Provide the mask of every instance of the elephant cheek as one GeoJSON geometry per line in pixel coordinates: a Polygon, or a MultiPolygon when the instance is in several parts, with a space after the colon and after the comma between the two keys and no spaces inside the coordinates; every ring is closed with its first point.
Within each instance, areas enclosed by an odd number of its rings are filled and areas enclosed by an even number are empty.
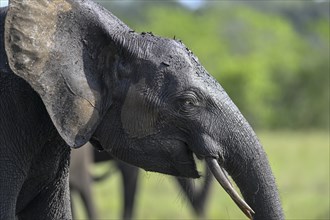
{"type": "Polygon", "coordinates": [[[121,120],[124,131],[128,134],[129,138],[142,138],[149,135],[157,133],[156,132],[155,126],[158,116],[157,112],[146,103],[145,98],[145,93],[143,92],[146,88],[145,79],[142,79],[136,84],[131,85],[127,93],[121,112],[121,120]]]}
{"type": "Polygon", "coordinates": [[[197,170],[195,161],[193,155],[193,153],[189,150],[188,150],[186,146],[181,146],[180,148],[176,148],[171,155],[175,169],[177,172],[176,176],[186,177],[191,178],[198,178],[201,176],[200,175],[197,170]]]}

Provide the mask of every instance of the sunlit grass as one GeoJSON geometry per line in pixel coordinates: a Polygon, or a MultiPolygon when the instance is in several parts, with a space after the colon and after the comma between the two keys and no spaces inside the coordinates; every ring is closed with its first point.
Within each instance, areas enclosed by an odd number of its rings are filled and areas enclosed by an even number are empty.
{"type": "Polygon", "coordinates": [[[264,144],[270,159],[280,190],[283,204],[287,219],[329,219],[329,134],[326,132],[284,132],[268,133],[269,132],[260,134],[261,139],[264,144]]]}
{"type": "MultiPolygon", "coordinates": [[[[318,132],[314,131],[308,132],[277,131],[279,132],[257,132],[260,139],[265,148],[277,180],[286,217],[286,219],[329,219],[329,134],[326,132],[318,132]]],[[[140,171],[139,188],[136,203],[135,215],[137,219],[196,219],[189,205],[185,200],[176,183],[172,177],[154,173],[149,173],[140,171]]],[[[121,187],[121,181],[119,173],[114,173],[112,177],[103,182],[94,184],[94,192],[96,200],[96,205],[101,219],[119,219],[121,215],[122,200],[121,187]]],[[[221,187],[214,183],[208,201],[206,214],[208,219],[246,219],[240,211],[227,195],[221,187]]],[[[101,172],[108,168],[109,164],[102,164],[94,167],[94,171],[101,172]]],[[[80,205],[78,212],[78,218],[83,219],[83,212],[80,205]]]]}

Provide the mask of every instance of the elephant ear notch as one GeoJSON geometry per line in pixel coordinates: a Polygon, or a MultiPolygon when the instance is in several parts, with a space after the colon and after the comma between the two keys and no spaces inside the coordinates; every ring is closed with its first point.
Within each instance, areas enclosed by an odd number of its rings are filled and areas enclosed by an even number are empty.
{"type": "MultiPolygon", "coordinates": [[[[109,80],[102,75],[112,68],[109,62],[114,54],[108,39],[99,26],[95,24],[96,13],[90,10],[88,15],[84,10],[84,1],[56,0],[11,0],[5,22],[5,47],[8,58],[9,64],[14,73],[28,82],[41,98],[56,128],[66,143],[72,147],[80,147],[88,141],[94,132],[104,111],[104,102],[109,107],[111,103],[111,98],[107,92],[110,88],[104,88],[109,80]],[[107,96],[106,100],[100,99],[107,96]]],[[[89,7],[95,7],[88,2],[89,7]]]]}

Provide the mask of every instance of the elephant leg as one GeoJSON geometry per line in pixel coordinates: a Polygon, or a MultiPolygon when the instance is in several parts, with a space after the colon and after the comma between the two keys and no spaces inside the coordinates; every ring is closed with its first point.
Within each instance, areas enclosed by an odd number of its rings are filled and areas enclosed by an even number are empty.
{"type": "Polygon", "coordinates": [[[10,166],[11,167],[9,163],[3,164],[1,158],[0,159],[0,196],[1,200],[0,205],[0,219],[15,219],[16,206],[18,194],[22,184],[23,184],[24,179],[24,175],[14,170],[16,169],[10,169],[10,166]]]}
{"type": "Polygon", "coordinates": [[[75,215],[74,202],[72,194],[73,192],[74,191],[72,187],[70,185],[70,199],[71,211],[72,219],[75,219],[75,215]]]}
{"type": "Polygon", "coordinates": [[[126,220],[132,219],[134,209],[134,205],[137,186],[138,176],[139,171],[138,168],[119,161],[116,161],[117,165],[121,172],[123,180],[124,201],[123,211],[122,214],[122,218],[126,220]]]}
{"type": "Polygon", "coordinates": [[[180,178],[176,178],[181,188],[184,192],[189,201],[193,208],[197,216],[201,217],[201,218],[205,217],[205,209],[206,203],[209,193],[211,187],[211,183],[213,178],[207,166],[205,168],[205,177],[203,182],[201,186],[198,188],[194,185],[194,183],[192,179],[180,178]]]}
{"type": "Polygon", "coordinates": [[[73,197],[73,193],[78,193],[81,199],[87,215],[89,219],[96,219],[98,218],[96,210],[94,203],[91,189],[92,185],[90,179],[86,180],[86,179],[83,180],[80,181],[84,181],[80,183],[82,184],[77,184],[71,183],[70,186],[71,209],[72,211],[72,218],[75,219],[75,216],[76,218],[73,202],[74,204],[73,197]]]}
{"type": "MultiPolygon", "coordinates": [[[[5,140],[12,143],[15,143],[14,140],[8,139],[2,139],[4,136],[2,132],[4,131],[1,122],[0,125],[0,189],[0,219],[15,219],[16,212],[20,210],[21,207],[17,199],[19,195],[25,180],[26,180],[31,162],[30,161],[31,154],[27,153],[23,155],[18,153],[20,152],[17,147],[13,144],[3,144],[5,140]]],[[[0,104],[0,111],[2,110],[0,104]]],[[[9,118],[8,116],[4,118],[9,118]]],[[[9,124],[11,122],[6,122],[9,124]]]]}
{"type": "Polygon", "coordinates": [[[92,153],[94,149],[90,146],[85,146],[80,149],[72,151],[71,155],[70,172],[70,188],[79,194],[81,199],[87,215],[89,219],[97,219],[96,206],[95,208],[92,192],[92,185],[93,179],[90,173],[90,166],[92,165],[93,155],[92,153]]]}
{"type": "Polygon", "coordinates": [[[43,219],[72,219],[71,212],[70,200],[69,189],[68,175],[67,173],[64,175],[62,175],[43,188],[39,194],[31,201],[30,201],[28,206],[25,207],[22,211],[17,214],[18,219],[40,219],[40,216],[43,216],[43,219]]]}
{"type": "Polygon", "coordinates": [[[91,189],[91,184],[90,184],[83,186],[78,190],[83,203],[86,209],[89,219],[97,219],[97,215],[96,210],[93,199],[91,189]]]}
{"type": "Polygon", "coordinates": [[[87,169],[85,170],[79,170],[85,172],[78,172],[73,175],[70,176],[70,188],[71,204],[73,220],[75,218],[74,211],[72,195],[73,193],[77,193],[80,197],[81,199],[87,215],[89,219],[97,219],[97,215],[92,194],[92,178],[87,169]]]}
{"type": "Polygon", "coordinates": [[[198,194],[197,192],[197,197],[194,202],[195,205],[194,206],[196,210],[197,215],[200,217],[204,217],[205,215],[205,210],[206,204],[209,194],[211,188],[211,184],[213,179],[213,177],[208,167],[206,165],[205,168],[205,178],[200,188],[198,194]]]}
{"type": "Polygon", "coordinates": [[[185,178],[181,178],[177,177],[174,179],[176,179],[188,200],[192,206],[192,207],[197,215],[200,216],[203,212],[203,210],[198,206],[196,202],[197,196],[197,191],[195,188],[195,186],[193,180],[185,178]]]}

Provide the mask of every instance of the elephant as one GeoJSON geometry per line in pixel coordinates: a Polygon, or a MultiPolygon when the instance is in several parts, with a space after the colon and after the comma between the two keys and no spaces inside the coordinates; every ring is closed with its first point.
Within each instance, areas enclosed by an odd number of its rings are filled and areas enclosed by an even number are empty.
{"type": "Polygon", "coordinates": [[[155,36],[151,33],[137,33],[103,7],[90,0],[10,0],[8,8],[1,8],[0,45],[0,175],[0,219],[71,219],[71,213],[68,176],[70,149],[81,147],[89,141],[95,148],[108,152],[112,157],[148,171],[186,178],[199,178],[200,174],[196,166],[196,160],[204,160],[215,178],[246,216],[251,219],[284,219],[279,192],[266,154],[253,129],[221,86],[200,63],[198,59],[181,41],[155,36]],[[240,190],[243,199],[232,185],[226,173],[230,175],[240,190]]]}
{"type": "MultiPolygon", "coordinates": [[[[133,219],[133,213],[139,173],[139,169],[126,163],[116,160],[105,152],[99,152],[95,150],[93,152],[91,144],[86,144],[89,145],[78,150],[73,150],[71,153],[70,170],[69,184],[70,182],[70,192],[75,191],[81,198],[87,215],[89,219],[98,219],[94,199],[92,195],[92,182],[98,182],[107,178],[112,174],[111,169],[108,170],[103,174],[99,176],[93,176],[90,171],[90,167],[93,163],[97,164],[98,163],[112,161],[115,165],[120,173],[122,178],[122,188],[124,199],[123,198],[122,219],[133,219]]],[[[195,184],[191,179],[183,178],[175,178],[183,193],[188,200],[195,213],[199,218],[204,219],[205,217],[205,208],[207,199],[209,195],[211,185],[213,178],[208,168],[206,166],[204,178],[199,187],[195,186],[195,184]]],[[[71,198],[71,205],[74,202],[71,198]]],[[[74,212],[72,212],[74,218],[74,212]]]]}

